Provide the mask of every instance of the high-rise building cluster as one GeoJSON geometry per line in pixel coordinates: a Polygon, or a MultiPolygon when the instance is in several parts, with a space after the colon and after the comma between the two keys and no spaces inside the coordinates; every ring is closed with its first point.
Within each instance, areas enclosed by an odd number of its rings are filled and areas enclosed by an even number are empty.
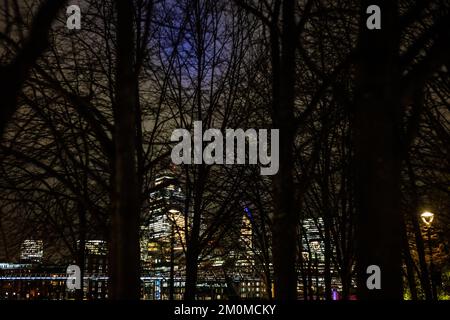
{"type": "MultiPolygon", "coordinates": [[[[152,300],[171,299],[183,299],[186,273],[185,267],[186,237],[191,216],[189,208],[185,208],[185,198],[181,182],[171,172],[156,177],[148,201],[148,210],[143,214],[140,231],[142,298],[152,300]]],[[[255,211],[247,204],[242,206],[242,214],[237,215],[235,235],[229,236],[232,245],[215,244],[199,262],[198,278],[197,283],[198,299],[222,299],[235,297],[246,298],[264,298],[273,287],[271,279],[273,270],[270,262],[264,265],[262,248],[258,245],[257,234],[261,235],[265,230],[259,230],[255,222],[255,211]]],[[[74,299],[77,293],[66,290],[65,265],[52,266],[44,262],[44,244],[42,240],[24,240],[21,247],[20,263],[0,263],[0,299],[74,299]]],[[[84,300],[107,299],[108,283],[108,243],[104,240],[83,240],[84,246],[83,260],[70,261],[81,266],[83,278],[82,287],[84,300]]],[[[324,223],[320,220],[305,219],[303,223],[304,236],[302,257],[304,262],[302,267],[308,270],[310,283],[315,295],[323,295],[324,279],[324,247],[318,227],[324,223]]],[[[337,276],[333,276],[333,287],[340,290],[337,276]]],[[[303,292],[303,285],[299,281],[299,297],[303,292]]],[[[80,248],[82,244],[79,240],[76,247],[80,248]]]]}

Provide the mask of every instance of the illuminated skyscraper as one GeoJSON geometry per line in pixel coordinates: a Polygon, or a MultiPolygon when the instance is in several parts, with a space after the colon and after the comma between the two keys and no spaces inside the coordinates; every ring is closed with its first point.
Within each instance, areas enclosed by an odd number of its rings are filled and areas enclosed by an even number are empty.
{"type": "Polygon", "coordinates": [[[85,273],[95,277],[85,282],[84,289],[86,298],[90,300],[101,299],[105,299],[107,292],[107,281],[101,278],[101,276],[106,276],[108,272],[107,254],[108,252],[107,242],[103,240],[86,240],[85,245],[85,273]]]}
{"type": "Polygon", "coordinates": [[[151,269],[158,272],[164,272],[169,270],[170,256],[171,249],[176,251],[179,256],[182,251],[185,238],[184,197],[182,190],[176,178],[169,174],[165,174],[158,177],[155,181],[154,186],[155,190],[149,195],[149,209],[148,214],[141,227],[141,259],[143,263],[144,269],[151,269]]]}
{"type": "Polygon", "coordinates": [[[246,268],[254,266],[254,253],[255,247],[254,249],[253,232],[253,227],[252,223],[253,217],[251,212],[249,208],[245,206],[244,210],[244,214],[242,216],[242,224],[240,230],[240,243],[241,247],[240,258],[237,262],[237,266],[241,268],[246,268]]]}
{"type": "Polygon", "coordinates": [[[184,203],[184,196],[180,187],[175,178],[169,175],[159,176],[155,181],[155,188],[158,189],[150,194],[150,204],[149,221],[148,225],[149,229],[149,237],[152,239],[162,239],[160,238],[170,239],[172,226],[184,229],[184,218],[182,219],[184,203]]]}

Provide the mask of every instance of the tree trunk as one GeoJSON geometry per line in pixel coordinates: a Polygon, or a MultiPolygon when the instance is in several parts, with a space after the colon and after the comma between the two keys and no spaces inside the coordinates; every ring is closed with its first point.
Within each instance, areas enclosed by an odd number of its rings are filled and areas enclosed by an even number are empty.
{"type": "Polygon", "coordinates": [[[331,258],[333,254],[332,250],[331,241],[331,237],[330,224],[329,217],[325,217],[324,222],[324,229],[325,233],[324,246],[325,246],[324,251],[325,258],[324,265],[324,273],[325,295],[325,299],[329,301],[332,300],[332,290],[331,285],[332,287],[331,264],[331,258]]]}
{"type": "Polygon", "coordinates": [[[174,252],[175,240],[175,224],[173,221],[171,227],[170,249],[170,268],[169,289],[169,300],[172,301],[174,300],[174,278],[175,256],[174,252]]]}
{"type": "Polygon", "coordinates": [[[416,301],[418,299],[414,273],[414,262],[411,256],[408,240],[406,226],[403,222],[402,230],[403,254],[404,260],[406,267],[407,279],[411,295],[412,300],[416,301]]]}
{"type": "Polygon", "coordinates": [[[324,273],[325,295],[325,299],[329,301],[332,300],[332,293],[331,286],[332,282],[331,273],[331,258],[333,254],[332,250],[331,239],[331,232],[332,216],[330,198],[329,184],[330,166],[330,153],[328,147],[324,145],[324,165],[322,174],[322,178],[321,195],[323,203],[323,210],[324,232],[324,254],[325,258],[324,265],[324,273]]]}
{"type": "Polygon", "coordinates": [[[272,291],[272,281],[270,269],[268,263],[264,263],[264,277],[265,285],[267,289],[266,293],[268,301],[269,300],[273,300],[272,291]]]}
{"type": "Polygon", "coordinates": [[[273,87],[273,127],[280,130],[279,170],[273,179],[274,201],[274,213],[272,225],[273,244],[272,253],[274,270],[275,300],[293,300],[297,299],[296,250],[296,225],[297,221],[294,205],[293,160],[294,138],[295,134],[294,113],[295,82],[295,53],[296,49],[295,24],[295,0],[284,0],[282,4],[283,23],[283,29],[281,37],[281,57],[278,51],[278,38],[272,30],[271,43],[272,51],[273,87]]]}
{"type": "Polygon", "coordinates": [[[312,266],[312,257],[311,250],[309,250],[308,255],[309,256],[308,263],[308,300],[312,301],[313,299],[314,301],[313,281],[312,266]]]}
{"type": "Polygon", "coordinates": [[[401,246],[400,190],[399,186],[400,170],[399,115],[400,111],[398,58],[399,50],[399,34],[397,1],[389,0],[377,1],[382,13],[382,30],[369,30],[366,26],[366,9],[373,1],[362,1],[359,47],[360,59],[357,64],[356,89],[356,107],[354,120],[356,174],[355,178],[357,214],[357,244],[356,248],[358,275],[359,299],[402,299],[401,246]],[[382,283],[380,290],[369,290],[366,285],[367,277],[366,270],[369,265],[380,266],[382,283]]]}
{"type": "Polygon", "coordinates": [[[75,300],[83,300],[84,294],[84,285],[85,263],[85,254],[86,232],[86,210],[83,204],[78,203],[78,207],[79,229],[79,241],[78,252],[77,263],[80,268],[80,279],[81,287],[75,291],[75,300]]]}
{"type": "Polygon", "coordinates": [[[350,295],[351,281],[352,278],[351,273],[346,266],[345,269],[341,270],[342,291],[342,295],[341,299],[344,300],[349,300],[350,295]]]}
{"type": "Polygon", "coordinates": [[[413,204],[413,210],[411,216],[411,221],[413,228],[415,239],[416,247],[418,255],[420,269],[420,273],[419,277],[422,289],[424,292],[426,300],[432,300],[432,291],[430,283],[430,280],[427,263],[426,262],[424,242],[422,236],[418,219],[418,212],[419,208],[418,201],[418,194],[416,188],[416,184],[414,172],[412,169],[409,159],[407,162],[409,178],[412,190],[413,204]]]}
{"type": "Polygon", "coordinates": [[[139,235],[139,222],[140,212],[138,182],[136,171],[136,147],[135,143],[136,125],[135,121],[137,76],[134,70],[134,30],[133,21],[134,11],[132,1],[116,0],[117,16],[117,59],[116,82],[116,97],[114,114],[115,124],[115,172],[114,176],[115,180],[113,202],[114,211],[112,221],[111,286],[110,299],[129,299],[138,300],[140,296],[140,258],[139,235]]]}
{"type": "Polygon", "coordinates": [[[196,292],[196,287],[198,275],[198,253],[195,247],[199,245],[192,243],[187,249],[186,254],[186,273],[185,292],[184,299],[188,301],[195,300],[196,292]]]}
{"type": "Polygon", "coordinates": [[[194,201],[194,208],[192,229],[188,238],[186,254],[186,272],[185,293],[184,300],[195,300],[197,280],[198,276],[198,259],[200,252],[200,242],[199,244],[201,221],[201,206],[205,184],[207,173],[206,167],[202,164],[198,168],[198,177],[196,182],[195,180],[194,201]]]}
{"type": "Polygon", "coordinates": [[[299,262],[300,272],[301,282],[303,286],[303,298],[305,301],[308,300],[308,284],[307,269],[305,265],[305,261],[303,257],[303,251],[301,237],[300,237],[298,246],[299,258],[298,257],[299,262]]]}

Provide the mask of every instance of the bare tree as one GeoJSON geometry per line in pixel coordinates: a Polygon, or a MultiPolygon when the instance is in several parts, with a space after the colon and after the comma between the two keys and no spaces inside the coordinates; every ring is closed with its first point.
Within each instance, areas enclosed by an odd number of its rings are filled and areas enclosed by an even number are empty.
{"type": "MultiPolygon", "coordinates": [[[[17,99],[21,89],[28,76],[28,74],[47,47],[49,31],[61,8],[65,5],[66,1],[52,0],[47,0],[41,4],[37,11],[29,31],[28,37],[23,39],[23,45],[18,50],[13,58],[5,65],[0,65],[0,99],[4,102],[0,111],[0,136],[2,136],[6,125],[13,115],[17,108],[17,99]]],[[[15,1],[5,1],[6,6],[4,11],[9,11],[9,6],[18,8],[18,3],[15,1]]],[[[9,38],[9,34],[0,33],[0,39],[5,41],[9,38]]],[[[7,26],[7,30],[11,28],[11,26],[7,26]]]]}

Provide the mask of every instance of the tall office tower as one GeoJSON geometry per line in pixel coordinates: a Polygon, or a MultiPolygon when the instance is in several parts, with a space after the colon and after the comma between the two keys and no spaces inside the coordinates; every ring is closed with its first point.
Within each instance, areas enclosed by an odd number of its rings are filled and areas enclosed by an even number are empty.
{"type": "Polygon", "coordinates": [[[85,245],[85,272],[93,274],[107,274],[107,257],[108,251],[107,242],[103,240],[86,240],[85,245]]]}
{"type": "Polygon", "coordinates": [[[178,181],[173,175],[168,173],[161,175],[155,179],[154,186],[154,190],[149,197],[149,209],[141,227],[141,258],[144,270],[151,270],[159,273],[164,272],[168,272],[170,268],[170,263],[173,263],[171,256],[175,256],[174,259],[179,257],[182,253],[183,246],[185,239],[184,195],[178,181]]]}
{"type": "Polygon", "coordinates": [[[107,282],[106,277],[108,270],[107,256],[108,252],[107,242],[103,240],[86,240],[85,245],[85,276],[90,276],[89,280],[85,279],[85,283],[84,290],[86,298],[90,300],[94,299],[103,299],[107,297],[107,282]]]}
{"type": "Polygon", "coordinates": [[[253,217],[252,213],[248,207],[244,207],[244,213],[242,216],[242,222],[240,230],[240,245],[241,249],[239,255],[240,257],[237,262],[237,266],[243,268],[248,272],[252,271],[250,267],[254,267],[254,253],[255,247],[254,249],[253,232],[253,217]]]}
{"type": "Polygon", "coordinates": [[[43,241],[41,240],[24,240],[21,246],[21,252],[20,257],[21,261],[27,262],[40,263],[42,262],[43,254],[43,241]]]}

